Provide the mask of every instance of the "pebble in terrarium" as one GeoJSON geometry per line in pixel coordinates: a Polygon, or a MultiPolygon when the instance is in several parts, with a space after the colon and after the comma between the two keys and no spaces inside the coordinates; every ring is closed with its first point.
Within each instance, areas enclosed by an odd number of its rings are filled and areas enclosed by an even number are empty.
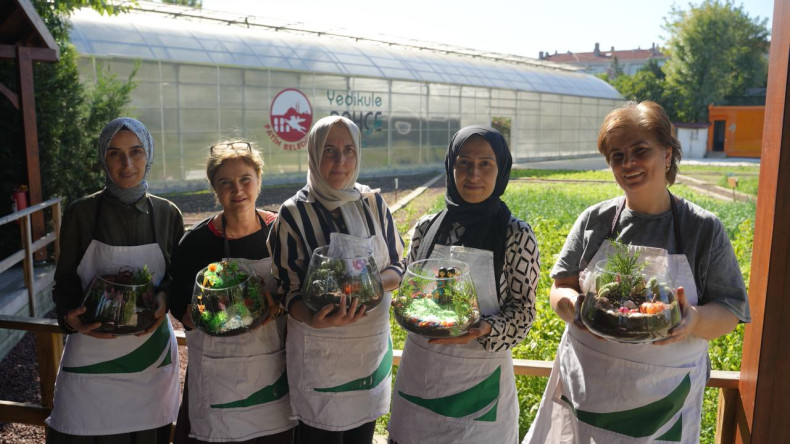
{"type": "Polygon", "coordinates": [[[212,263],[197,274],[192,300],[192,318],[196,327],[207,334],[215,336],[230,336],[247,332],[259,325],[268,313],[267,303],[262,292],[264,287],[257,279],[253,271],[246,265],[232,260],[212,263]]]}
{"type": "Polygon", "coordinates": [[[147,266],[137,269],[127,266],[112,266],[103,268],[96,274],[87,291],[83,303],[87,310],[80,317],[83,323],[101,322],[102,326],[95,330],[97,332],[110,333],[118,335],[138,333],[147,329],[155,323],[155,316],[154,287],[151,274],[148,270],[147,266]]]}
{"type": "Polygon", "coordinates": [[[395,317],[400,326],[408,331],[429,338],[442,338],[455,337],[465,334],[468,329],[477,325],[480,318],[476,291],[469,275],[469,268],[465,263],[450,259],[428,259],[410,263],[393,304],[395,317]]]}
{"type": "Polygon", "coordinates": [[[614,341],[638,343],[655,341],[667,337],[670,329],[682,322],[680,308],[675,296],[671,277],[665,265],[657,262],[641,260],[638,252],[629,251],[628,246],[617,242],[612,242],[615,251],[605,259],[596,263],[595,268],[585,282],[586,290],[581,309],[581,319],[585,326],[598,335],[614,341]]]}

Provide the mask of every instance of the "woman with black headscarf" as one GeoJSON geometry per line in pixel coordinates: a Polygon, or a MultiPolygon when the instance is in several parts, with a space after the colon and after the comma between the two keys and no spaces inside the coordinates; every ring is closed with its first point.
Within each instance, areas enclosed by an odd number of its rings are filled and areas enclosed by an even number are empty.
{"type": "Polygon", "coordinates": [[[394,390],[389,428],[391,442],[399,444],[437,442],[483,442],[512,443],[518,440],[518,404],[510,349],[526,337],[535,315],[534,301],[539,271],[539,254],[535,237],[529,225],[515,217],[500,199],[508,184],[512,159],[506,142],[501,134],[491,127],[471,126],[459,130],[451,139],[445,159],[447,188],[445,210],[421,219],[415,227],[407,262],[434,257],[455,257],[452,246],[464,246],[462,254],[475,264],[469,267],[478,296],[482,319],[478,327],[470,329],[467,334],[453,338],[429,340],[411,333],[407,336],[394,390]]]}
{"type": "Polygon", "coordinates": [[[184,232],[183,218],[177,207],[169,201],[149,194],[146,178],[154,159],[153,139],[143,124],[134,119],[122,117],[107,123],[99,138],[98,155],[106,176],[104,189],[73,202],[65,212],[59,238],[61,251],[56,270],[53,293],[59,324],[68,336],[56,382],[53,409],[46,422],[51,428],[47,434],[47,443],[169,443],[171,423],[176,419],[179,397],[179,373],[177,345],[171,324],[167,319],[164,290],[168,282],[172,254],[184,232]],[[80,316],[87,310],[82,306],[84,291],[98,270],[111,265],[138,268],[147,267],[153,282],[159,290],[155,321],[151,327],[135,335],[121,336],[99,332],[100,322],[84,323],[80,316]]]}

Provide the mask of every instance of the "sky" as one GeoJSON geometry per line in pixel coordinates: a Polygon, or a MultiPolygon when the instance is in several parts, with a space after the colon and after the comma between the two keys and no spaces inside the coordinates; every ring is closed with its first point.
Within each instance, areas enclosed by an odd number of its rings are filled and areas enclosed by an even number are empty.
{"type": "MultiPolygon", "coordinates": [[[[661,28],[673,7],[688,10],[689,1],[653,0],[645,1],[629,0],[416,0],[203,0],[203,10],[216,10],[287,21],[296,26],[320,27],[325,30],[383,38],[390,36],[446,44],[479,50],[537,58],[540,52],[591,52],[598,41],[602,50],[648,48],[654,45],[664,45],[669,35],[661,28]]],[[[767,18],[769,31],[773,12],[773,0],[733,0],[751,17],[767,18]]],[[[701,0],[690,2],[698,5],[701,0]]]]}

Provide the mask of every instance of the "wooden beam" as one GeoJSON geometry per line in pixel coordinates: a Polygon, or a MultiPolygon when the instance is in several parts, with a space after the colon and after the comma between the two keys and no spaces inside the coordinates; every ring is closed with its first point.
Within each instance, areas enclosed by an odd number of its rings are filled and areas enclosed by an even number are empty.
{"type": "Polygon", "coordinates": [[[0,400],[0,416],[4,422],[19,423],[35,425],[44,425],[44,421],[49,415],[51,410],[40,405],[0,400]]]}
{"type": "Polygon", "coordinates": [[[0,82],[0,93],[8,99],[10,103],[14,106],[15,109],[19,110],[19,99],[17,94],[11,90],[4,84],[0,82]]]}
{"type": "MultiPolygon", "coordinates": [[[[46,62],[57,62],[59,59],[59,50],[40,48],[27,48],[30,52],[31,58],[33,61],[46,62]]],[[[17,46],[8,44],[0,44],[0,60],[15,60],[17,57],[17,46]]]]}
{"type": "MultiPolygon", "coordinates": [[[[42,188],[38,139],[35,108],[33,66],[29,48],[17,47],[18,89],[22,119],[27,176],[27,184],[29,191],[30,206],[42,202],[42,188]]],[[[37,213],[32,216],[32,240],[36,240],[44,235],[44,221],[43,214],[37,213]]],[[[36,259],[44,259],[45,251],[41,250],[36,255],[36,259]]]]}
{"type": "Polygon", "coordinates": [[[787,225],[790,218],[790,112],[790,74],[788,60],[790,53],[790,0],[775,0],[771,41],[766,107],[762,144],[761,162],[749,294],[753,322],[745,327],[741,373],[740,390],[744,412],[743,421],[737,421],[744,441],[763,443],[786,442],[790,434],[790,381],[790,349],[786,342],[790,305],[787,290],[790,286],[790,230],[787,225]]]}

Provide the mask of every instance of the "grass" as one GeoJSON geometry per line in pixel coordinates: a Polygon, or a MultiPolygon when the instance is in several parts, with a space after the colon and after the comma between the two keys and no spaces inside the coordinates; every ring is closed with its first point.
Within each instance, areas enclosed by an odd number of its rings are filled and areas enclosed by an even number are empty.
{"type": "MultiPolygon", "coordinates": [[[[577,216],[588,206],[623,193],[614,183],[608,171],[579,172],[575,171],[521,170],[512,172],[511,177],[529,177],[552,179],[610,180],[611,184],[582,184],[566,183],[561,187],[548,183],[512,182],[503,198],[515,216],[530,223],[537,237],[541,253],[541,266],[536,305],[537,315],[527,339],[512,350],[514,358],[543,360],[550,361],[554,359],[556,349],[565,326],[563,322],[550,308],[548,295],[551,284],[549,273],[577,216]]],[[[753,235],[755,202],[723,202],[699,195],[687,187],[678,185],[670,188],[673,193],[689,200],[716,214],[723,222],[748,285],[753,235]]],[[[546,384],[546,378],[518,377],[516,383],[520,407],[519,436],[523,437],[534,418],[546,384]]],[[[709,352],[713,368],[723,370],[738,370],[740,366],[743,329],[742,324],[732,333],[710,342],[709,352]]],[[[706,389],[704,402],[701,443],[713,443],[715,439],[715,427],[717,407],[717,389],[706,389]]],[[[405,333],[392,319],[393,342],[396,349],[402,349],[405,333]]],[[[443,196],[438,196],[431,213],[443,208],[443,196]]],[[[708,173],[708,168],[718,175],[715,167],[695,167],[695,173],[708,173]]],[[[381,418],[376,430],[384,431],[386,420],[381,418]]]]}

